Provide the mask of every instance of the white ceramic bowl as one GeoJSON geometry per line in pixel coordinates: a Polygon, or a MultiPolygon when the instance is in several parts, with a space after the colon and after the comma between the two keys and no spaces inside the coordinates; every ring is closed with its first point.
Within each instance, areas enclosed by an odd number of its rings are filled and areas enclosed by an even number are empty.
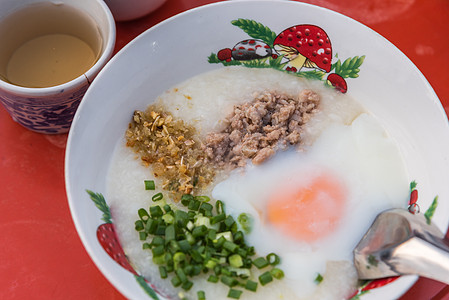
{"type": "MultiPolygon", "coordinates": [[[[357,78],[347,78],[348,92],[379,118],[389,132],[399,143],[411,178],[419,182],[421,207],[428,208],[435,195],[439,195],[440,203],[433,220],[444,233],[448,227],[449,197],[449,133],[448,122],[439,100],[424,77],[408,58],[384,38],[358,22],[332,11],[303,3],[280,1],[237,1],[219,3],[197,8],[175,16],[148,30],[125,47],[102,71],[89,89],[76,114],[69,136],[66,157],[66,187],[71,211],[78,232],[88,252],[98,267],[116,288],[130,299],[144,299],[148,297],[138,285],[133,275],[114,262],[101,247],[96,236],[96,229],[101,223],[101,213],[93,204],[86,193],[86,189],[106,194],[106,175],[110,162],[113,148],[122,136],[134,110],[144,108],[161,93],[175,84],[199,73],[223,67],[222,63],[213,64],[208,62],[208,57],[222,49],[230,48],[240,41],[250,38],[249,34],[230,22],[242,18],[259,22],[277,34],[293,25],[302,24],[314,24],[325,30],[332,42],[333,59],[332,64],[336,62],[335,53],[343,61],[347,58],[366,56],[357,78]]],[[[416,277],[403,277],[388,285],[363,296],[362,299],[393,299],[398,297],[412,285],[416,277]]]]}

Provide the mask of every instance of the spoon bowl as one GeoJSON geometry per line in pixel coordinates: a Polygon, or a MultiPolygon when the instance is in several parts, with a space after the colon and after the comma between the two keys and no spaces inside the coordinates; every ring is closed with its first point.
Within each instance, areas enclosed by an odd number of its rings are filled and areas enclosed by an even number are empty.
{"type": "Polygon", "coordinates": [[[419,275],[449,284],[449,242],[444,239],[444,234],[422,214],[414,214],[404,209],[390,209],[379,214],[367,232],[354,250],[354,262],[360,279],[372,279],[402,275],[419,275]]]}

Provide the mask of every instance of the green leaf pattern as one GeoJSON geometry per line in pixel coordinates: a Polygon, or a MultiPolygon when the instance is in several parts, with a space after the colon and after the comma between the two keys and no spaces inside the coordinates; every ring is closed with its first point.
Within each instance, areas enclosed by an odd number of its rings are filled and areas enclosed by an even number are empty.
{"type": "Polygon", "coordinates": [[[238,27],[248,34],[252,38],[261,40],[267,44],[271,47],[273,47],[273,43],[277,35],[266,26],[260,23],[253,20],[245,19],[239,19],[237,20],[231,21],[231,25],[232,24],[238,27]]]}
{"type": "Polygon", "coordinates": [[[86,190],[86,191],[89,195],[91,199],[99,210],[103,212],[103,215],[102,220],[106,223],[112,223],[110,210],[105,200],[104,196],[100,193],[96,193],[90,190],[86,190]]]}
{"type": "Polygon", "coordinates": [[[344,78],[357,78],[360,71],[360,67],[363,63],[365,58],[365,56],[354,56],[356,57],[346,59],[343,64],[339,58],[332,66],[331,70],[335,70],[335,73],[343,77],[344,78]]]}
{"type": "Polygon", "coordinates": [[[143,276],[134,275],[135,278],[137,282],[142,288],[145,292],[150,298],[155,300],[159,300],[159,298],[155,291],[151,288],[145,280],[143,276]]]}
{"type": "Polygon", "coordinates": [[[429,208],[428,208],[424,214],[424,215],[426,219],[427,224],[431,225],[431,220],[433,216],[438,205],[438,196],[436,196],[433,201],[429,208]]]}

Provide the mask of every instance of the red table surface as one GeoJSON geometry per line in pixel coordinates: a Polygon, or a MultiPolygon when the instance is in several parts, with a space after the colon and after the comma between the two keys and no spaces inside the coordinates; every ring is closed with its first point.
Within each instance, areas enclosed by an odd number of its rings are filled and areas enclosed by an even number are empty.
{"type": "MultiPolygon", "coordinates": [[[[44,135],[29,131],[12,121],[4,108],[0,106],[0,275],[0,299],[120,299],[124,298],[103,276],[88,256],[78,236],[71,218],[65,191],[64,178],[64,158],[67,135],[44,135]]],[[[391,41],[415,63],[431,84],[447,112],[449,112],[449,61],[447,57],[449,49],[449,0],[306,0],[305,2],[325,7],[344,14],[367,25],[391,41]]],[[[149,15],[137,20],[117,24],[116,52],[145,30],[165,19],[188,9],[216,1],[198,0],[168,0],[161,8],[149,15]]],[[[449,286],[422,277],[401,299],[449,299],[449,286]]]]}

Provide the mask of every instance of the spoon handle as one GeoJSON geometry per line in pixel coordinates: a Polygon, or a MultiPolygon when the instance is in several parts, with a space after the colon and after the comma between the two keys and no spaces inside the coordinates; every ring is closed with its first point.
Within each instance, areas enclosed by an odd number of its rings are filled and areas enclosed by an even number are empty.
{"type": "Polygon", "coordinates": [[[423,236],[417,235],[395,248],[388,264],[398,273],[405,274],[415,274],[449,284],[449,248],[446,243],[448,242],[432,236],[423,236]]]}

